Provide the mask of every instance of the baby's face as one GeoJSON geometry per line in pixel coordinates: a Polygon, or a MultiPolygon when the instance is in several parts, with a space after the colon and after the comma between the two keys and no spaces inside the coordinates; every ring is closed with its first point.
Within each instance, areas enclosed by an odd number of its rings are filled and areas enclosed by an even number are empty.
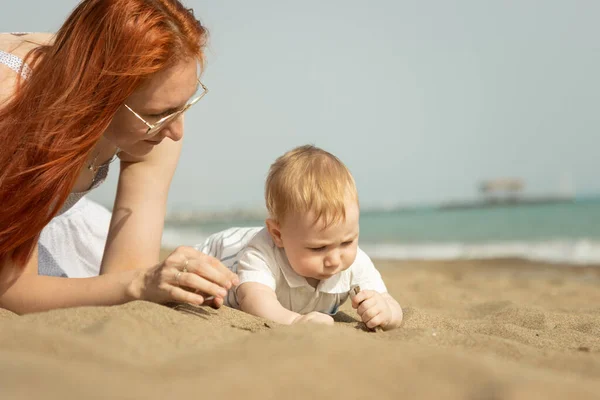
{"type": "Polygon", "coordinates": [[[357,202],[352,199],[348,199],[345,204],[346,212],[346,218],[325,228],[322,220],[315,222],[315,217],[313,213],[298,213],[287,217],[280,228],[281,236],[281,242],[291,266],[295,272],[301,276],[318,280],[323,280],[345,270],[351,266],[356,257],[359,232],[359,208],[357,202]]]}

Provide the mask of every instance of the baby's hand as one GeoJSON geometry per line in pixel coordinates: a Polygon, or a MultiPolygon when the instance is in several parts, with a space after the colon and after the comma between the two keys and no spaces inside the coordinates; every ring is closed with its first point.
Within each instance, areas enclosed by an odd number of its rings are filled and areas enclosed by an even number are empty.
{"type": "Polygon", "coordinates": [[[313,311],[305,315],[300,315],[293,320],[292,324],[301,323],[315,323],[329,325],[333,325],[334,321],[331,316],[320,312],[313,311]]]}
{"type": "Polygon", "coordinates": [[[360,292],[352,298],[352,307],[356,309],[359,315],[368,328],[372,329],[378,326],[384,328],[391,322],[392,316],[392,311],[386,299],[378,292],[370,290],[365,290],[360,292]]]}

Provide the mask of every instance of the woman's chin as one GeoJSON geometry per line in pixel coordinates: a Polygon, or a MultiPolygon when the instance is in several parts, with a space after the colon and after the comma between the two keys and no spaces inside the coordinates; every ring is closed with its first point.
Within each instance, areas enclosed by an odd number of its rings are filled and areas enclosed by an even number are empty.
{"type": "Polygon", "coordinates": [[[145,156],[151,152],[155,145],[142,141],[130,146],[121,148],[121,151],[135,157],[140,157],[145,156]]]}

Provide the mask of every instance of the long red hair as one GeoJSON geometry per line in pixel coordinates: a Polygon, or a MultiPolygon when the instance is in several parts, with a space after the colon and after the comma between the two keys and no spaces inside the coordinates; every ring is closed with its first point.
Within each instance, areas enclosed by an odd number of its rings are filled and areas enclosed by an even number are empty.
{"type": "Polygon", "coordinates": [[[36,48],[27,55],[26,60],[33,70],[31,77],[19,80],[15,94],[0,108],[0,267],[9,257],[19,266],[25,265],[35,247],[41,230],[59,211],[69,195],[90,153],[103,134],[117,111],[136,88],[157,72],[165,69],[183,59],[196,58],[202,63],[207,32],[190,10],[176,0],[84,0],[79,4],[56,34],[54,43],[36,48]]]}

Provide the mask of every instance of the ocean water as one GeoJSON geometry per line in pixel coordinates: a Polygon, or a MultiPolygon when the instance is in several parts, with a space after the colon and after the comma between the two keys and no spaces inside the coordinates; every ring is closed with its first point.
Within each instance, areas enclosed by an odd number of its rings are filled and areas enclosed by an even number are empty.
{"type": "MultiPolygon", "coordinates": [[[[514,257],[532,260],[581,265],[600,264],[600,200],[567,203],[527,205],[482,208],[445,210],[430,208],[389,211],[362,211],[360,223],[360,245],[372,258],[444,260],[461,259],[482,259],[514,257]]],[[[202,242],[207,235],[232,226],[262,226],[263,220],[224,220],[185,225],[167,224],[163,237],[163,246],[191,245],[202,242]]]]}

